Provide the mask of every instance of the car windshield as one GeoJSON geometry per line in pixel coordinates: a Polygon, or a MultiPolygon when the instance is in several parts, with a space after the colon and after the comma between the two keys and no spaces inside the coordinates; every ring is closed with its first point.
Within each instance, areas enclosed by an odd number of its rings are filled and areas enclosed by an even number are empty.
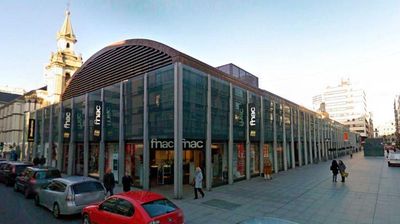
{"type": "Polygon", "coordinates": [[[102,183],[91,181],[86,181],[88,182],[84,182],[73,185],[73,187],[72,187],[75,194],[89,193],[90,192],[104,191],[104,189],[101,184],[102,183]]]}
{"type": "Polygon", "coordinates": [[[161,200],[157,200],[142,204],[142,206],[151,218],[165,214],[175,211],[177,208],[177,206],[167,199],[159,199],[161,200]]]}

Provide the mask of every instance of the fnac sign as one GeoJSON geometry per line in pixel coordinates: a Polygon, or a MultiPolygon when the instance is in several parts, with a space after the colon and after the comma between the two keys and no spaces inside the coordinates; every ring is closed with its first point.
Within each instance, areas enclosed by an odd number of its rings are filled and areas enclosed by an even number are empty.
{"type": "Polygon", "coordinates": [[[348,141],[349,139],[349,137],[348,132],[344,132],[343,136],[344,140],[344,141],[348,141]]]}

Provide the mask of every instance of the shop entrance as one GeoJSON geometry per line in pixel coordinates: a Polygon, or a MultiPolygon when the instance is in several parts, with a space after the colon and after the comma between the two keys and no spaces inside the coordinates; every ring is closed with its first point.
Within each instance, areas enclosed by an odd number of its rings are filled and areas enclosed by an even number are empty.
{"type": "MultiPolygon", "coordinates": [[[[150,186],[153,187],[164,185],[174,185],[174,150],[151,150],[150,157],[150,186]]],[[[200,167],[202,170],[205,183],[205,155],[203,150],[183,150],[183,184],[186,185],[190,184],[194,177],[196,167],[200,167]]]]}

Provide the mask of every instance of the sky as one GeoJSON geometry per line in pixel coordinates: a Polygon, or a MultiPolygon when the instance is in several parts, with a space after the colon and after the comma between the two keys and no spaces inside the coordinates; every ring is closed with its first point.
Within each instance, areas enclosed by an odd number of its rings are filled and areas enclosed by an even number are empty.
{"type": "Polygon", "coordinates": [[[1,0],[0,5],[0,86],[19,87],[29,90],[44,86],[44,67],[49,61],[51,52],[56,52],[56,34],[63,22],[68,3],[73,28],[78,41],[75,47],[76,52],[81,53],[84,60],[111,43],[126,39],[143,38],[154,40],[165,44],[213,66],[233,63],[259,77],[260,88],[270,91],[296,103],[312,109],[312,97],[322,92],[325,87],[338,85],[341,79],[349,78],[352,83],[366,92],[368,110],[372,112],[375,126],[394,119],[393,106],[394,97],[399,94],[400,75],[400,0],[373,1],[367,0],[301,0],[220,1],[162,0],[157,1],[113,0],[87,0],[83,1],[51,0],[1,0]]]}

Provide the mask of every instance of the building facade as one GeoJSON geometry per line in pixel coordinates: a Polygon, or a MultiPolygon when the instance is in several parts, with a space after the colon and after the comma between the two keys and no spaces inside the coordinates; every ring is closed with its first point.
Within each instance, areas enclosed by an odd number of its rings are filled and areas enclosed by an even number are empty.
{"type": "Polygon", "coordinates": [[[337,86],[332,87],[328,86],[322,94],[313,97],[313,108],[317,111],[320,107],[321,103],[324,103],[326,111],[331,119],[335,120],[349,127],[351,131],[359,133],[363,138],[369,137],[373,137],[373,131],[372,118],[367,110],[366,93],[361,89],[355,89],[349,80],[342,80],[340,84],[337,86]]]}
{"type": "Polygon", "coordinates": [[[26,123],[27,133],[35,133],[25,138],[29,140],[28,147],[24,148],[24,153],[38,156],[43,155],[47,158],[48,165],[55,166],[69,175],[83,175],[102,179],[105,170],[109,168],[113,171],[118,182],[127,171],[133,177],[135,186],[145,189],[170,184],[176,198],[183,198],[183,186],[191,182],[196,166],[203,169],[207,189],[241,180],[245,180],[261,175],[264,161],[268,158],[273,162],[275,173],[324,160],[358,147],[359,135],[350,131],[343,125],[269,92],[253,86],[231,75],[158,42],[141,39],[133,39],[119,42],[104,48],[91,57],[76,73],[70,81],[62,96],[62,102],[38,110],[29,114],[29,120],[34,121],[34,128],[26,123]]]}

